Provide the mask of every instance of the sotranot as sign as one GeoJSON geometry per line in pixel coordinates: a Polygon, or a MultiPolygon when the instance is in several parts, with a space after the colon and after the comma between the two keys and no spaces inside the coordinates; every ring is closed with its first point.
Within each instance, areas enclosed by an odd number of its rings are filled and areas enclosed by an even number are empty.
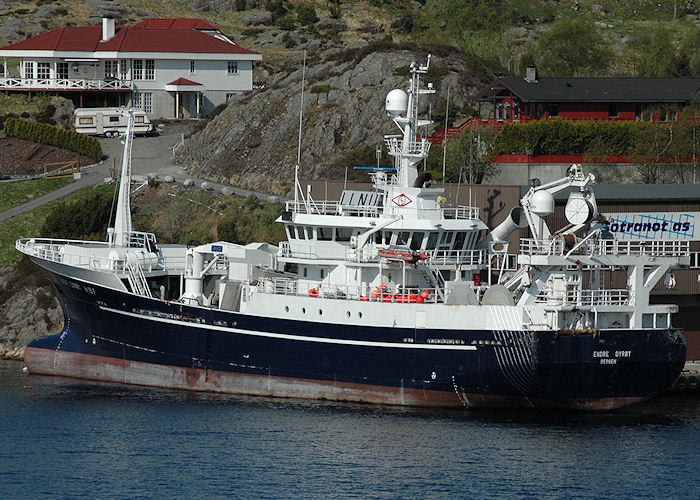
{"type": "Polygon", "coordinates": [[[631,240],[636,241],[645,240],[668,241],[700,241],[700,231],[698,231],[698,222],[700,222],[700,212],[661,212],[659,213],[607,213],[603,214],[609,221],[608,230],[619,240],[631,240]]]}

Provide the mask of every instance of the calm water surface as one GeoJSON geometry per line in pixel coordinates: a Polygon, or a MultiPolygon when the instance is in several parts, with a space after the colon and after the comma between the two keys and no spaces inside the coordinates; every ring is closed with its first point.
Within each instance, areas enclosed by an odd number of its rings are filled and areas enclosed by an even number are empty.
{"type": "Polygon", "coordinates": [[[488,498],[700,498],[700,397],[666,397],[614,413],[600,414],[526,412],[426,411],[374,406],[202,394],[26,375],[21,362],[0,361],[0,498],[12,498],[488,498]]]}

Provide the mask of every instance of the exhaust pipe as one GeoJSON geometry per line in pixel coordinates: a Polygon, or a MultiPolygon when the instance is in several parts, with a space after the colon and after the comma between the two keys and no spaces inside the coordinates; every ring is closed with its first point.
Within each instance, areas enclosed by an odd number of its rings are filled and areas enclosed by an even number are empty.
{"type": "Polygon", "coordinates": [[[508,215],[505,220],[489,233],[477,244],[476,248],[488,248],[490,242],[502,242],[506,241],[509,235],[516,230],[527,227],[528,223],[522,208],[518,206],[513,208],[508,215]]]}

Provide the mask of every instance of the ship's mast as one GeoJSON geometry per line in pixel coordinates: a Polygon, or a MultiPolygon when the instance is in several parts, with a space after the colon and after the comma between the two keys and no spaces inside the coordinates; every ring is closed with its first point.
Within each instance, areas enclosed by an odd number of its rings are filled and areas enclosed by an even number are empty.
{"type": "Polygon", "coordinates": [[[127,129],[124,138],[124,147],[121,172],[119,194],[116,209],[114,229],[113,228],[114,238],[113,243],[117,246],[128,246],[129,235],[132,231],[132,223],[130,207],[131,156],[133,140],[133,129],[134,117],[133,110],[129,110],[127,129]]]}
{"type": "Polygon", "coordinates": [[[396,166],[398,171],[400,187],[412,187],[417,177],[417,165],[428,155],[429,147],[427,139],[423,138],[419,141],[416,135],[419,127],[429,125],[431,120],[418,120],[418,95],[436,93],[429,83],[427,89],[420,89],[420,75],[428,73],[431,55],[428,55],[426,65],[422,65],[412,62],[410,66],[411,77],[407,97],[407,105],[405,109],[405,117],[398,113],[389,113],[403,134],[400,143],[391,137],[386,137],[389,150],[389,154],[396,158],[396,166]]]}

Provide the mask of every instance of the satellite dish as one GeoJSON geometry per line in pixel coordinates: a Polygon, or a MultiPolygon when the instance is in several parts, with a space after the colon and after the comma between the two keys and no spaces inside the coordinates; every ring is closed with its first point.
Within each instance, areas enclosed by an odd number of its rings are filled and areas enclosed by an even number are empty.
{"type": "Polygon", "coordinates": [[[573,192],[570,195],[565,208],[565,216],[570,223],[576,225],[586,224],[592,220],[595,212],[593,207],[584,197],[581,193],[573,192]]]}

